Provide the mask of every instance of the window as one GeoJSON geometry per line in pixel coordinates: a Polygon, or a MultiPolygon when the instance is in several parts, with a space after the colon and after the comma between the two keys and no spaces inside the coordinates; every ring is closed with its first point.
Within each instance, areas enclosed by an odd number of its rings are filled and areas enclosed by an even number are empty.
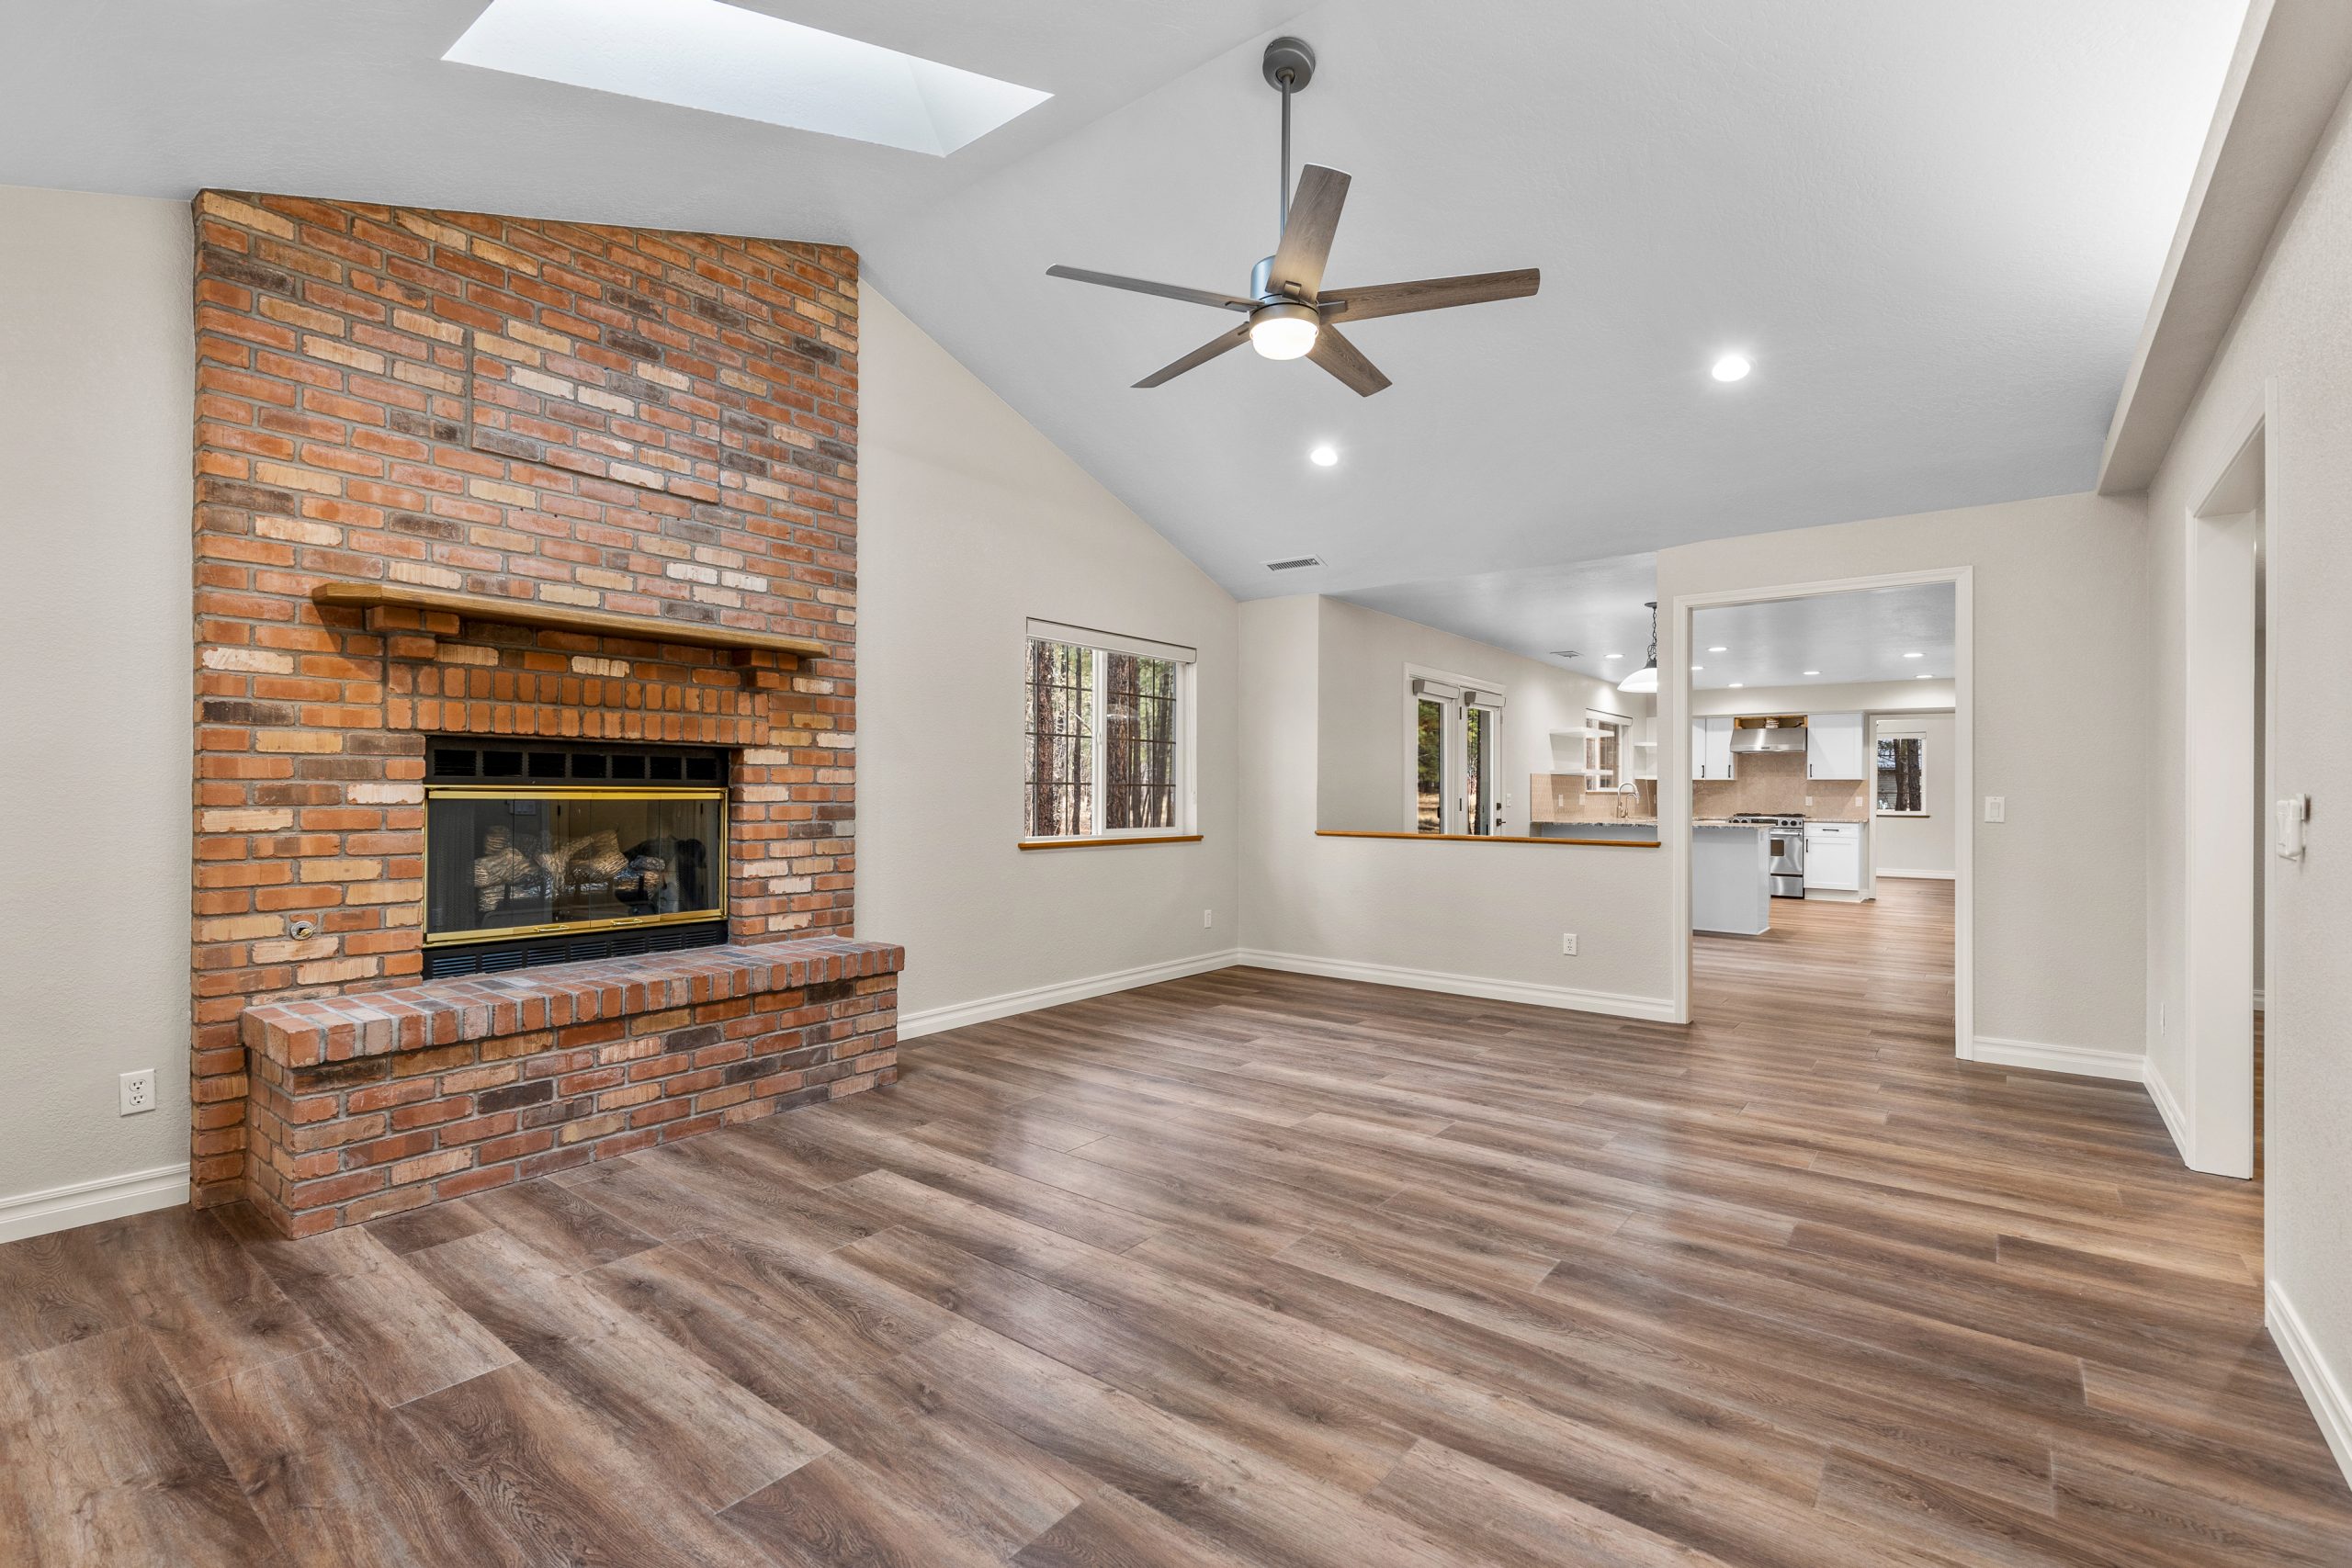
{"type": "Polygon", "coordinates": [[[1622,716],[1590,711],[1587,712],[1586,788],[1588,792],[1616,792],[1623,782],[1631,721],[1622,716]]]}
{"type": "Polygon", "coordinates": [[[1033,620],[1029,625],[1026,678],[1026,793],[1023,837],[1032,840],[1182,834],[1192,832],[1189,688],[1193,649],[1033,620]]]}
{"type": "Polygon", "coordinates": [[[1417,702],[1417,765],[1415,831],[1425,833],[1443,833],[1446,829],[1446,803],[1447,704],[1432,697],[1419,697],[1417,702]]]}
{"type": "Polygon", "coordinates": [[[1412,750],[1408,807],[1410,831],[1441,835],[1487,835],[1499,830],[1503,813],[1499,764],[1502,694],[1449,677],[1409,675],[1408,684],[1412,750]]]}
{"type": "Polygon", "coordinates": [[[1464,708],[1465,829],[1469,833],[1485,835],[1495,831],[1500,823],[1495,752],[1500,716],[1498,710],[1472,703],[1464,708]]]}
{"type": "Polygon", "coordinates": [[[1915,736],[1882,736],[1877,739],[1876,808],[1881,813],[1921,813],[1925,812],[1922,767],[1922,738],[1915,736]]]}

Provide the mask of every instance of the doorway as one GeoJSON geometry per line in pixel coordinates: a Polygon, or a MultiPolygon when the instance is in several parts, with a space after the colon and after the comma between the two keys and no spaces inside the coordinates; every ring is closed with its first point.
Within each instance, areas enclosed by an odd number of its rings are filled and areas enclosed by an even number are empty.
{"type": "Polygon", "coordinates": [[[2184,796],[2184,951],[2177,1021],[2161,998],[2150,1058],[2150,1088],[2188,1166],[2201,1172],[2249,1179],[2256,1174],[2258,1132],[2257,1008],[2270,988],[2264,939],[2267,861],[2263,805],[2267,762],[2271,676],[2265,655],[2264,576],[2267,446],[2265,423],[2258,413],[2206,494],[2188,518],[2185,755],[2181,759],[2184,796]]]}
{"type": "Polygon", "coordinates": [[[1670,956],[1675,1020],[1691,1020],[1694,957],[1703,941],[1709,964],[1755,965],[1768,953],[1775,923],[1792,942],[1870,944],[1905,923],[1916,950],[1896,961],[1906,976],[1932,968],[1938,1047],[1965,1060],[1974,1058],[1971,911],[1973,900],[1973,658],[1970,568],[1957,568],[1676,596],[1661,660],[1659,829],[1668,860],[1676,940],[1670,956]],[[1746,861],[1733,818],[1792,818],[1773,826],[1807,834],[1803,904],[1772,900],[1783,912],[1756,925],[1752,951],[1736,957],[1741,926],[1726,922],[1719,889],[1726,860],[1746,861]],[[1936,815],[1951,848],[1914,865],[1890,864],[1878,852],[1880,804],[1918,824],[1936,815]],[[1775,651],[1791,671],[1760,685],[1742,668],[1742,613],[1751,633],[1800,630],[1806,640],[1775,651]],[[1933,605],[1942,640],[1904,635],[1838,605],[1933,605]],[[1930,761],[1942,775],[1931,807],[1919,777],[1930,761]],[[1938,725],[1891,723],[1882,734],[1880,720],[1934,713],[1938,725]],[[1741,759],[1752,757],[1752,781],[1740,773],[1741,759]],[[1732,855],[1705,838],[1724,836],[1732,855]]]}

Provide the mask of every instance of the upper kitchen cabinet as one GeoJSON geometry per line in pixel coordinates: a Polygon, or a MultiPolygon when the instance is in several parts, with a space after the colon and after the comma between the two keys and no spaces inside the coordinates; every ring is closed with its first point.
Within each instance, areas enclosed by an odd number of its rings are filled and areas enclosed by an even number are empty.
{"type": "Polygon", "coordinates": [[[1727,780],[1734,776],[1732,740],[1735,721],[1729,716],[1692,718],[1690,722],[1691,740],[1691,774],[1694,779],[1727,780]]]}
{"type": "Polygon", "coordinates": [[[1865,719],[1860,713],[1843,714],[1814,714],[1807,716],[1808,778],[1860,781],[1871,775],[1866,764],[1865,719]]]}

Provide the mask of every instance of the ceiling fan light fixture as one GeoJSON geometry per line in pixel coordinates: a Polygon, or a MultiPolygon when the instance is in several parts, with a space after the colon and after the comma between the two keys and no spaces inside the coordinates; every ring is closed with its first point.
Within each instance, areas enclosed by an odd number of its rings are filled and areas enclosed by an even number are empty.
{"type": "Polygon", "coordinates": [[[1319,329],[1319,314],[1311,307],[1299,303],[1281,302],[1261,307],[1251,315],[1249,327],[1251,344],[1259,355],[1269,359],[1286,360],[1303,357],[1313,350],[1319,329]]]}

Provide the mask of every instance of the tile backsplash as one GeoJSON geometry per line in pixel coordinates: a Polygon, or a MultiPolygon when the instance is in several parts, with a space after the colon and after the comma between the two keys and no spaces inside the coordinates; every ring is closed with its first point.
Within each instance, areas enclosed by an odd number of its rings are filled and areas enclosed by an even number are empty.
{"type": "Polygon", "coordinates": [[[1806,778],[1807,755],[1801,752],[1749,753],[1736,757],[1734,779],[1693,781],[1693,818],[1720,818],[1741,814],[1800,814],[1817,820],[1860,821],[1869,818],[1871,805],[1869,780],[1815,780],[1806,778]]]}

